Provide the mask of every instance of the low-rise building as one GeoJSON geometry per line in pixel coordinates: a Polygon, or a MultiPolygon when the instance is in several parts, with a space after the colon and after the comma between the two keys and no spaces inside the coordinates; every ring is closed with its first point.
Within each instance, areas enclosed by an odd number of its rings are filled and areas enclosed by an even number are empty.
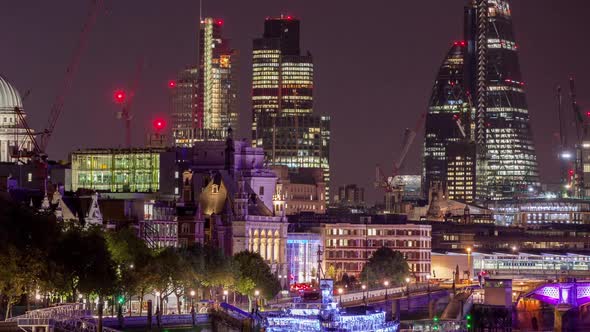
{"type": "Polygon", "coordinates": [[[290,219],[293,230],[319,233],[323,244],[324,258],[323,267],[326,272],[332,265],[338,275],[345,273],[356,276],[360,275],[364,265],[374,252],[381,247],[387,247],[402,253],[406,259],[410,268],[411,274],[417,281],[424,281],[430,273],[431,225],[427,223],[415,222],[408,222],[403,215],[322,215],[301,214],[290,219]]]}
{"type": "Polygon", "coordinates": [[[512,226],[521,226],[532,227],[550,224],[590,224],[590,200],[570,198],[531,198],[529,199],[507,200],[496,201],[490,202],[489,207],[494,214],[494,218],[499,225],[512,226]]]}

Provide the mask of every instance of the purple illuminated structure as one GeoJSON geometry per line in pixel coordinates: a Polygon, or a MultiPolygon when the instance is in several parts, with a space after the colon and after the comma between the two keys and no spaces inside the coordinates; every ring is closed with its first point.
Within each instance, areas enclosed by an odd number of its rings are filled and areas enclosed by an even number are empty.
{"type": "Polygon", "coordinates": [[[546,284],[525,295],[526,297],[530,297],[555,306],[562,305],[569,305],[572,307],[579,307],[584,305],[590,303],[590,282],[568,282],[564,283],[554,283],[546,284]]]}

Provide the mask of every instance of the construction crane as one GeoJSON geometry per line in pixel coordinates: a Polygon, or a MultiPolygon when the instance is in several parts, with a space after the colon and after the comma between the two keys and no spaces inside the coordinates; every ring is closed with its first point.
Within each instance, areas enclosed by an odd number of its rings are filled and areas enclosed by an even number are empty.
{"type": "Polygon", "coordinates": [[[44,130],[35,134],[28,124],[22,111],[18,107],[15,111],[20,121],[33,145],[33,151],[19,151],[18,147],[12,152],[15,159],[21,160],[24,158],[31,159],[37,164],[39,172],[36,176],[41,178],[45,184],[47,177],[47,166],[46,161],[47,157],[46,152],[50,139],[55,130],[56,125],[72,86],[73,81],[78,71],[81,57],[84,51],[87,47],[89,35],[96,21],[99,12],[105,0],[93,0],[75,48],[67,68],[66,73],[58,94],[51,108],[47,124],[44,130]]]}
{"type": "Polygon", "coordinates": [[[145,61],[142,57],[138,62],[134,79],[132,83],[131,89],[128,96],[124,91],[120,90],[115,91],[114,98],[115,102],[123,105],[121,111],[117,112],[117,118],[125,120],[125,137],[126,145],[129,149],[131,146],[131,120],[133,117],[131,113],[131,108],[133,104],[134,98],[137,91],[145,63],[145,61]]]}
{"type": "Polygon", "coordinates": [[[376,168],[376,178],[375,187],[384,189],[385,193],[385,209],[386,213],[397,213],[401,212],[401,207],[399,204],[401,201],[401,194],[403,190],[404,184],[395,181],[395,177],[399,174],[410,148],[412,145],[419,130],[423,127],[426,116],[425,112],[419,118],[414,129],[405,128],[404,136],[402,149],[399,156],[395,162],[394,162],[392,171],[390,175],[386,176],[378,164],[376,168]]]}
{"type": "Polygon", "coordinates": [[[575,79],[570,76],[569,83],[571,104],[575,122],[577,139],[574,150],[577,152],[570,154],[573,159],[574,169],[569,171],[568,173],[571,184],[567,184],[572,190],[574,196],[578,196],[579,197],[584,195],[584,181],[583,177],[584,173],[584,167],[581,149],[583,149],[583,140],[588,136],[587,129],[588,127],[587,122],[580,109],[577,99],[575,84],[575,79]]]}

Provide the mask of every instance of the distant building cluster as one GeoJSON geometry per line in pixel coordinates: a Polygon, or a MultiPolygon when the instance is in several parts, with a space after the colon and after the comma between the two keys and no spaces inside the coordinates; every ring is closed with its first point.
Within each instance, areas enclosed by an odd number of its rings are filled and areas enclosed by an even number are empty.
{"type": "MultiPolygon", "coordinates": [[[[53,213],[60,222],[102,226],[111,232],[130,224],[150,248],[185,247],[195,244],[210,244],[230,255],[246,250],[259,253],[284,285],[314,281],[318,274],[318,262],[338,280],[345,275],[358,277],[372,254],[383,246],[404,254],[413,281],[454,278],[460,265],[460,275],[469,278],[489,273],[510,274],[516,269],[530,276],[566,271],[587,271],[590,249],[590,200],[574,195],[574,190],[554,196],[541,187],[526,101],[509,6],[506,0],[471,1],[465,11],[465,39],[452,44],[438,71],[424,120],[423,167],[418,171],[383,177],[387,193],[383,204],[368,202],[364,186],[347,183],[330,192],[332,181],[330,116],[318,115],[314,109],[314,64],[311,52],[301,52],[299,20],[290,16],[267,17],[262,35],[252,41],[251,139],[234,138],[238,125],[237,53],[223,34],[223,21],[212,17],[200,20],[198,32],[198,58],[169,81],[171,136],[153,134],[145,146],[118,148],[87,148],[71,151],[68,162],[45,161],[45,155],[35,155],[34,133],[28,133],[20,94],[6,79],[0,77],[0,194],[35,210],[53,213]]],[[[571,186],[588,170],[580,164],[565,184],[571,186]]],[[[590,144],[583,143],[575,153],[585,160],[590,144]]]]}

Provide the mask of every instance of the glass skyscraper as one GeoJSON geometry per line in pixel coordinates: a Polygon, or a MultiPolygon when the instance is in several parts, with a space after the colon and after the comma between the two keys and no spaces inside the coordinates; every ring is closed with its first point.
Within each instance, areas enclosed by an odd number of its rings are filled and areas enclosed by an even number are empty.
{"type": "MultiPolygon", "coordinates": [[[[253,65],[252,98],[253,113],[252,124],[252,142],[254,146],[263,148],[269,165],[287,165],[291,171],[296,172],[298,168],[322,168],[325,182],[329,184],[330,176],[329,161],[330,117],[313,115],[313,63],[311,54],[301,55],[299,36],[300,21],[290,16],[283,16],[276,18],[266,18],[263,37],[253,40],[253,65]]],[[[326,201],[329,197],[327,184],[326,189],[326,201]]]]}
{"type": "Polygon", "coordinates": [[[205,17],[200,23],[199,32],[199,55],[197,68],[191,68],[181,72],[176,82],[171,82],[172,96],[172,109],[173,130],[176,145],[185,146],[192,146],[196,141],[215,140],[224,140],[227,135],[227,128],[232,127],[235,131],[238,125],[236,67],[237,63],[237,51],[230,48],[228,40],[223,38],[222,33],[223,20],[205,17]]]}
{"type": "Polygon", "coordinates": [[[435,182],[446,183],[447,179],[447,149],[451,143],[462,141],[471,135],[468,126],[464,129],[466,137],[464,137],[456,120],[462,119],[461,124],[469,124],[470,115],[467,96],[464,87],[464,58],[466,45],[464,41],[459,41],[454,43],[448,52],[438,72],[433,88],[426,118],[425,136],[423,154],[423,189],[424,197],[428,196],[430,185],[435,182]]]}
{"type": "Polygon", "coordinates": [[[465,40],[455,43],[439,72],[430,104],[427,120],[424,154],[424,165],[425,189],[434,181],[448,182],[443,160],[447,158],[446,147],[452,142],[460,140],[463,135],[457,136],[459,126],[452,121],[452,114],[460,115],[467,138],[476,143],[477,163],[476,170],[477,200],[513,199],[535,191],[539,186],[539,174],[525,94],[525,83],[521,75],[516,43],[513,31],[510,6],[507,0],[471,0],[465,9],[465,40]],[[437,113],[449,113],[446,118],[437,113]]]}
{"type": "Polygon", "coordinates": [[[516,42],[513,30],[510,6],[508,0],[478,0],[472,2],[466,9],[466,40],[468,47],[466,62],[470,75],[469,89],[476,97],[476,126],[479,133],[478,141],[480,158],[485,158],[485,164],[477,171],[483,174],[486,196],[490,199],[507,199],[517,197],[537,189],[540,185],[538,167],[531,129],[525,93],[525,83],[521,75],[516,42]]]}
{"type": "Polygon", "coordinates": [[[171,115],[173,141],[176,146],[191,147],[197,138],[195,135],[197,126],[197,94],[198,68],[188,68],[181,71],[178,75],[175,81],[170,82],[172,110],[171,115]]]}

